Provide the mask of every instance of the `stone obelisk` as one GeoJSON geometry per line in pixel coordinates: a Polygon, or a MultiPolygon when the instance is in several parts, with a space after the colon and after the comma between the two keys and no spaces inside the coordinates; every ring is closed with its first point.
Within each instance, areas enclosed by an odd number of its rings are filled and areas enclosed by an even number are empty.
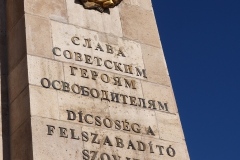
{"type": "Polygon", "coordinates": [[[7,98],[9,109],[9,139],[3,142],[3,147],[11,146],[3,154],[11,160],[154,160],[190,160],[170,80],[161,44],[152,6],[151,0],[6,0],[6,19],[7,25],[6,34],[1,34],[2,38],[7,36],[6,53],[6,67],[4,75],[7,79],[7,98]]]}

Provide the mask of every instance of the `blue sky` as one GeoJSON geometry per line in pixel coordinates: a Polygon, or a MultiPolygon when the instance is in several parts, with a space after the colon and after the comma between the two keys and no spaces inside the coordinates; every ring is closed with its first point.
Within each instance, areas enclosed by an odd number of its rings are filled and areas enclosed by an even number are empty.
{"type": "Polygon", "coordinates": [[[152,0],[162,43],[175,94],[188,147],[191,160],[240,160],[240,106],[239,102],[240,98],[240,29],[240,0],[203,0],[199,1],[181,0],[152,0]]]}

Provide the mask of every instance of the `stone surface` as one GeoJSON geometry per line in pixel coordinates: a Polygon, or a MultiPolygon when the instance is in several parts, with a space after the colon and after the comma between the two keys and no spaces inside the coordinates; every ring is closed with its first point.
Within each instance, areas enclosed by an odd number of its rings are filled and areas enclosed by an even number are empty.
{"type": "Polygon", "coordinates": [[[181,124],[179,119],[179,115],[178,114],[174,115],[170,114],[165,114],[160,112],[156,112],[157,122],[159,128],[160,138],[161,139],[169,141],[177,142],[182,143],[184,143],[184,137],[181,124]]]}
{"type": "Polygon", "coordinates": [[[163,53],[162,49],[154,47],[147,45],[142,44],[141,47],[142,48],[144,64],[146,68],[149,81],[157,83],[164,85],[171,86],[171,84],[167,67],[163,53]]]}
{"type": "Polygon", "coordinates": [[[41,17],[29,15],[26,15],[25,18],[26,24],[26,28],[27,50],[28,54],[44,57],[52,58],[53,56],[50,51],[52,49],[51,34],[50,22],[47,20],[41,17]]]}
{"type": "Polygon", "coordinates": [[[123,32],[123,36],[132,40],[138,41],[142,43],[147,44],[158,47],[160,47],[159,38],[158,32],[155,19],[154,17],[154,13],[151,11],[145,10],[137,6],[133,5],[128,5],[124,4],[120,6],[120,15],[122,23],[123,32]]]}
{"type": "Polygon", "coordinates": [[[35,85],[41,85],[41,79],[44,78],[50,78],[53,80],[58,80],[56,79],[64,80],[63,66],[61,62],[51,61],[53,60],[44,59],[39,57],[28,55],[27,59],[28,63],[28,75],[29,75],[28,79],[30,84],[35,85]]]}
{"type": "Polygon", "coordinates": [[[71,139],[71,135],[69,135],[69,131],[71,127],[72,128],[75,129],[75,133],[79,135],[81,132],[81,127],[75,124],[66,123],[49,119],[40,118],[36,117],[32,117],[31,120],[32,133],[33,155],[34,159],[39,159],[44,160],[42,159],[62,160],[67,159],[71,160],[82,159],[82,149],[83,144],[78,140],[71,139]],[[66,138],[60,137],[59,132],[59,127],[65,127],[68,129],[68,133],[69,138],[66,138]],[[47,135],[47,125],[51,125],[56,127],[53,135],[47,135]]]}
{"type": "MultiPolygon", "coordinates": [[[[103,66],[96,66],[96,59],[93,64],[94,65],[87,64],[83,61],[76,61],[75,59],[74,52],[79,52],[84,58],[84,54],[91,55],[89,56],[102,58],[102,61],[106,60],[110,60],[114,62],[119,62],[123,64],[132,65],[140,68],[144,68],[142,57],[142,53],[140,44],[133,41],[125,40],[118,38],[117,41],[117,46],[107,41],[105,42],[100,41],[99,37],[97,32],[84,29],[76,27],[72,25],[68,25],[56,22],[52,22],[52,27],[53,47],[58,47],[62,50],[57,52],[61,56],[55,56],[56,61],[57,60],[84,66],[92,68],[100,68],[106,71],[111,71],[103,66]],[[89,39],[87,38],[92,38],[92,48],[82,47],[85,43],[84,39],[89,39]],[[73,55],[71,59],[68,59],[63,56],[63,52],[66,50],[72,51],[73,55]],[[77,36],[80,38],[79,45],[74,45],[71,41],[72,36],[77,36]],[[112,45],[114,49],[114,53],[112,54],[107,53],[106,44],[112,45]],[[117,56],[119,48],[123,48],[124,53],[127,58],[121,56],[117,56]],[[95,50],[99,42],[105,52],[95,50]]],[[[117,71],[111,70],[112,73],[117,71]]],[[[129,75],[128,73],[124,75],[129,75]]]]}
{"type": "MultiPolygon", "coordinates": [[[[50,160],[81,159],[121,160],[122,159],[133,160],[137,159],[142,160],[189,160],[186,144],[168,71],[159,37],[152,7],[151,0],[125,0],[116,7],[110,9],[108,13],[101,13],[96,10],[85,10],[78,0],[71,1],[59,0],[25,0],[23,5],[23,1],[10,0],[8,4],[8,59],[6,72],[8,79],[8,88],[10,116],[10,140],[11,160],[52,159],[50,160]]],[[[0,47],[4,46],[0,42],[0,47]]]]}
{"type": "Polygon", "coordinates": [[[30,105],[32,106],[31,109],[31,115],[34,116],[36,115],[40,117],[46,117],[52,119],[58,119],[59,115],[58,102],[58,98],[57,91],[51,90],[47,90],[47,91],[42,88],[34,86],[30,86],[30,92],[29,90],[30,98],[30,105]]]}
{"type": "Polygon", "coordinates": [[[174,97],[173,92],[171,87],[161,85],[149,82],[142,81],[142,85],[144,96],[147,99],[152,100],[159,101],[163,103],[167,103],[168,108],[170,113],[177,113],[178,111],[177,112],[176,102],[174,97]]]}
{"type": "Polygon", "coordinates": [[[67,5],[69,19],[69,23],[72,24],[85,28],[96,31],[106,33],[112,35],[119,36],[117,37],[122,37],[122,29],[121,24],[118,7],[116,7],[112,9],[110,9],[110,14],[101,14],[97,11],[93,10],[85,10],[82,5],[80,5],[73,2],[75,1],[66,1],[67,5]],[[80,13],[77,15],[76,17],[76,13],[80,13]]]}
{"type": "Polygon", "coordinates": [[[138,6],[144,9],[149,10],[153,10],[152,7],[152,5],[151,0],[124,0],[123,3],[125,3],[129,5],[133,5],[138,6]]]}
{"type": "MultiPolygon", "coordinates": [[[[156,144],[160,146],[163,146],[162,151],[163,156],[162,154],[161,156],[159,151],[157,153],[157,151],[153,154],[146,153],[144,156],[145,160],[149,160],[148,156],[149,157],[151,157],[151,160],[159,160],[160,158],[166,160],[174,160],[172,159],[181,160],[190,160],[186,146],[186,144],[176,143],[166,141],[162,141],[156,140],[157,141],[152,141],[153,140],[145,137],[143,137],[142,140],[145,141],[151,141],[153,142],[151,143],[156,144]],[[172,149],[173,147],[175,151],[175,153],[176,155],[174,157],[168,156],[167,149],[171,144],[172,149]]],[[[149,150],[149,146],[147,146],[148,148],[149,150]]],[[[170,153],[172,153],[171,151],[170,149],[170,153]]],[[[157,148],[159,149],[159,147],[157,148]]]]}
{"type": "Polygon", "coordinates": [[[38,16],[48,18],[65,22],[67,22],[67,13],[66,4],[65,0],[50,0],[52,1],[46,0],[25,0],[25,6],[24,4],[25,9],[25,13],[26,12],[30,14],[33,14],[38,16]]]}

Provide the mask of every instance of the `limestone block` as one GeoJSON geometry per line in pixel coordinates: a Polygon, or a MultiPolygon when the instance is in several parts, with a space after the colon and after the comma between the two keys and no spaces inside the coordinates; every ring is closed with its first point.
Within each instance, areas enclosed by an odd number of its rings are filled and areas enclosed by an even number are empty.
{"type": "Polygon", "coordinates": [[[9,101],[10,103],[13,102],[16,97],[27,87],[28,83],[27,63],[27,61],[26,56],[16,67],[9,75],[8,82],[9,86],[9,101]]]}
{"type": "Polygon", "coordinates": [[[167,67],[164,55],[162,49],[154,47],[147,45],[142,44],[142,49],[144,62],[145,68],[146,66],[148,81],[149,81],[157,83],[164,85],[171,86],[171,84],[167,67]]]}
{"type": "Polygon", "coordinates": [[[147,10],[153,10],[152,7],[152,5],[151,0],[124,0],[123,3],[125,3],[129,5],[130,4],[131,5],[135,5],[147,10]]]}
{"type": "Polygon", "coordinates": [[[120,37],[122,37],[122,31],[119,13],[118,7],[117,7],[110,9],[110,14],[106,13],[102,13],[102,14],[97,11],[93,10],[88,10],[84,9],[82,5],[74,3],[74,1],[66,1],[68,10],[69,22],[71,24],[77,25],[78,26],[96,31],[97,31],[120,37]]]}
{"type": "Polygon", "coordinates": [[[31,112],[31,116],[48,117],[46,118],[57,119],[59,118],[58,99],[57,91],[55,90],[46,89],[41,87],[33,86],[31,85],[29,88],[30,98],[31,112]]]}
{"type": "Polygon", "coordinates": [[[24,14],[24,0],[8,0],[6,1],[7,11],[7,29],[9,33],[12,29],[18,22],[23,16],[24,14]]]}
{"type": "Polygon", "coordinates": [[[9,114],[10,124],[10,134],[13,134],[20,126],[26,122],[26,121],[30,116],[29,94],[29,90],[27,86],[22,93],[10,104],[9,114]]]}
{"type": "Polygon", "coordinates": [[[26,160],[39,159],[48,160],[85,159],[86,155],[92,156],[92,151],[98,152],[96,159],[125,159],[154,160],[189,160],[187,150],[172,88],[159,38],[153,11],[151,5],[151,0],[125,0],[118,6],[110,9],[110,13],[100,13],[94,10],[87,10],[73,0],[24,0],[25,17],[23,14],[23,1],[9,0],[8,4],[10,17],[8,27],[9,57],[9,86],[10,114],[11,152],[13,160],[26,160]],[[80,90],[78,94],[71,89],[73,84],[89,87],[89,89],[97,89],[101,94],[97,96],[90,92],[86,96],[80,90]],[[119,102],[111,96],[111,92],[127,95],[127,103],[119,102]],[[128,130],[123,129],[123,122],[138,125],[139,133],[132,128],[128,130]],[[42,78],[46,78],[55,83],[56,87],[52,82],[49,88],[41,84],[42,78]],[[147,100],[154,100],[158,109],[150,108],[147,100]],[[175,149],[177,155],[171,156],[167,149],[170,146],[175,149]],[[142,71],[146,69],[147,77],[138,74],[136,66],[142,71]],[[121,123],[121,130],[111,125],[117,120],[121,123]],[[135,88],[128,86],[125,80],[135,81],[135,88]],[[133,73],[127,73],[127,69],[123,65],[133,66],[133,73]],[[157,105],[157,101],[168,107],[167,111],[157,105]],[[96,115],[101,118],[101,125],[97,125],[96,115]],[[104,122],[107,118],[111,120],[109,128],[104,122]],[[130,102],[130,96],[136,99],[136,105],[130,102]],[[116,83],[115,77],[121,79],[121,85],[116,83]],[[122,71],[116,68],[116,64],[122,65],[122,71]],[[69,116],[69,111],[75,114],[76,118],[69,116]],[[149,126],[154,134],[148,133],[149,126]],[[104,62],[113,65],[109,68],[104,62]],[[103,96],[102,90],[109,94],[103,96]],[[121,50],[125,55],[118,55],[121,50]],[[161,145],[161,152],[156,145],[161,145]],[[80,114],[88,115],[88,119],[80,114]],[[142,104],[146,99],[146,106],[142,104]],[[20,8],[15,11],[16,5],[20,8]],[[77,41],[74,45],[73,38],[77,41]],[[94,140],[94,135],[99,136],[94,140]],[[87,61],[87,57],[92,60],[87,61]],[[65,89],[62,84],[66,84],[65,89]],[[90,38],[91,42],[87,43],[90,38]]]}
{"type": "Polygon", "coordinates": [[[8,36],[8,69],[10,73],[26,55],[26,43],[25,26],[25,20],[23,16],[9,33],[8,36]]]}
{"type": "Polygon", "coordinates": [[[159,137],[159,133],[157,121],[156,116],[154,111],[150,110],[148,110],[134,106],[126,105],[114,104],[110,104],[109,107],[110,115],[112,119],[117,120],[123,121],[127,120],[131,126],[133,123],[137,123],[139,126],[140,127],[134,127],[138,129],[138,128],[141,129],[140,133],[138,133],[134,132],[131,128],[130,133],[129,131],[125,131],[125,133],[128,133],[140,135],[147,137],[150,137],[158,139],[159,137]],[[149,127],[152,129],[153,133],[149,132],[149,127]]]}
{"type": "Polygon", "coordinates": [[[102,42],[108,42],[110,44],[117,46],[118,44],[118,39],[120,39],[116,36],[108,34],[98,32],[98,37],[101,43],[102,42]]]}
{"type": "MultiPolygon", "coordinates": [[[[63,121],[69,121],[68,118],[68,114],[67,110],[71,111],[77,114],[80,112],[81,112],[85,115],[87,114],[91,114],[97,116],[101,115],[102,116],[109,116],[108,102],[106,101],[102,101],[99,99],[95,99],[93,98],[80,95],[78,95],[71,93],[59,91],[58,93],[59,113],[59,119],[63,121]]],[[[70,122],[79,124],[86,125],[86,123],[81,123],[77,120],[79,120],[78,116],[76,120],[71,120],[70,122]]],[[[93,124],[89,126],[94,126],[94,124],[93,124]]]]}
{"type": "Polygon", "coordinates": [[[159,130],[160,134],[160,138],[164,140],[177,142],[184,143],[185,140],[184,137],[181,124],[179,119],[180,119],[178,114],[175,115],[171,114],[167,114],[159,112],[156,112],[156,114],[159,130]]]}
{"type": "MultiPolygon", "coordinates": [[[[96,32],[76,27],[76,26],[64,24],[52,21],[52,27],[53,47],[59,47],[62,51],[57,50],[57,54],[60,56],[54,56],[56,60],[75,64],[88,67],[93,68],[109,71],[116,73],[120,73],[124,75],[132,76],[136,75],[136,72],[133,73],[133,75],[122,72],[118,72],[114,69],[110,70],[103,66],[103,62],[106,60],[110,60],[113,62],[117,62],[128,65],[132,65],[134,70],[136,66],[144,70],[144,66],[142,57],[142,53],[140,44],[133,41],[125,40],[118,38],[117,45],[111,44],[108,42],[103,42],[98,39],[100,39],[98,33],[96,32]],[[97,62],[95,58],[93,64],[88,64],[84,61],[75,61],[75,52],[80,53],[84,59],[85,54],[89,55],[93,58],[94,57],[98,57],[102,59],[102,63],[101,66],[97,66],[97,62]],[[66,50],[71,51],[73,56],[68,59],[63,56],[63,52],[66,50]],[[74,45],[71,40],[73,36],[78,36],[80,45],[74,45]],[[107,53],[106,44],[112,45],[114,52],[113,54],[107,53]],[[84,47],[85,43],[85,39],[89,39],[87,38],[91,38],[91,44],[92,48],[84,47]],[[119,49],[122,49],[126,57],[121,55],[117,56],[119,49]],[[98,43],[101,45],[104,51],[96,50],[98,43]]],[[[100,37],[103,38],[102,34],[100,37]]]]}
{"type": "Polygon", "coordinates": [[[50,60],[47,59],[29,55],[27,56],[28,60],[28,75],[29,83],[35,85],[41,86],[41,79],[44,78],[49,78],[53,80],[64,80],[64,76],[62,63],[50,60]]]}
{"type": "Polygon", "coordinates": [[[161,108],[159,108],[159,105],[157,105],[157,101],[160,101],[163,106],[165,102],[167,104],[169,113],[176,113],[178,112],[176,106],[176,104],[172,89],[171,87],[161,85],[153,83],[142,81],[142,86],[143,90],[144,98],[150,100],[155,100],[156,107],[160,109],[161,110],[161,108]]]}
{"type": "Polygon", "coordinates": [[[83,144],[80,140],[72,139],[71,138],[70,128],[75,130],[75,135],[81,137],[81,127],[78,125],[65,122],[57,121],[50,119],[36,117],[32,117],[31,120],[33,148],[33,153],[34,159],[45,160],[49,159],[54,160],[67,160],[65,159],[71,160],[82,159],[82,152],[83,144]],[[60,131],[59,127],[63,127],[67,129],[66,135],[67,133],[68,138],[60,137],[60,131]],[[48,135],[48,129],[47,125],[50,125],[55,127],[55,128],[52,135],[48,135]]]}
{"type": "Polygon", "coordinates": [[[27,52],[28,54],[35,55],[42,57],[45,57],[52,58],[53,56],[51,52],[52,47],[51,32],[50,22],[47,20],[41,17],[37,16],[33,16],[29,14],[26,14],[25,17],[26,24],[27,52]]]}
{"type": "Polygon", "coordinates": [[[57,21],[66,22],[67,22],[67,13],[66,4],[65,0],[50,0],[52,1],[46,0],[25,0],[24,9],[25,7],[25,12],[28,13],[36,15],[47,18],[53,19],[57,21]]]}
{"type": "Polygon", "coordinates": [[[132,40],[139,41],[142,43],[158,47],[160,47],[160,43],[158,31],[154,15],[152,11],[145,10],[137,6],[131,5],[124,4],[120,5],[120,16],[122,24],[123,34],[123,36],[132,40]]]}

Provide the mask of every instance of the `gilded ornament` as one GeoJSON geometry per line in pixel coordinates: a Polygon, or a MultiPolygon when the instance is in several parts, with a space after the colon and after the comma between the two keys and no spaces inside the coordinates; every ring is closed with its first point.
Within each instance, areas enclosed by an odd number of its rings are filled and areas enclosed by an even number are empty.
{"type": "Polygon", "coordinates": [[[104,13],[104,10],[111,8],[112,8],[118,5],[122,0],[81,0],[81,2],[85,9],[95,9],[102,13],[103,11],[104,13]]]}

